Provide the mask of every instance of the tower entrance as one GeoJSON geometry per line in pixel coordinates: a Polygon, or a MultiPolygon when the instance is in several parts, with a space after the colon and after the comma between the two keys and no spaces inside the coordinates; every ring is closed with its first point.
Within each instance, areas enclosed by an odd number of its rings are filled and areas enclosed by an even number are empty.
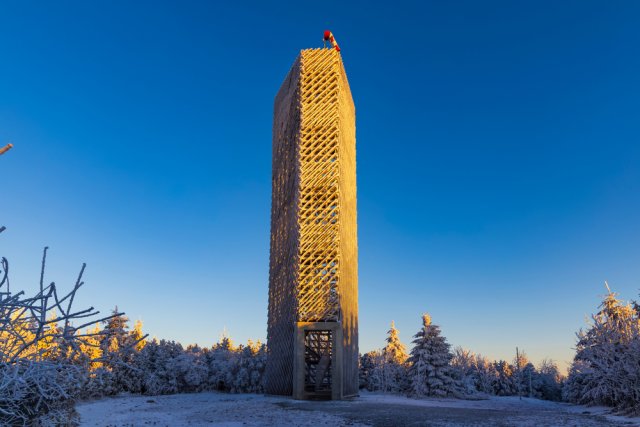
{"type": "Polygon", "coordinates": [[[304,388],[305,394],[308,394],[318,399],[331,399],[332,381],[332,369],[331,362],[334,346],[332,330],[306,330],[304,339],[305,355],[305,375],[304,388]]]}
{"type": "Polygon", "coordinates": [[[319,400],[340,399],[344,398],[343,381],[343,352],[341,344],[343,335],[341,322],[297,322],[297,328],[295,336],[295,354],[293,370],[293,397],[297,399],[310,399],[319,400]]]}

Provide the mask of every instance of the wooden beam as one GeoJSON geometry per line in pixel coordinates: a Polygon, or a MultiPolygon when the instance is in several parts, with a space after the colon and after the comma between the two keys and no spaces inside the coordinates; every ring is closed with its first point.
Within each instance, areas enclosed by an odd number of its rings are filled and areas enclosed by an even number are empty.
{"type": "Polygon", "coordinates": [[[14,145],[10,143],[4,146],[5,147],[0,148],[0,155],[4,154],[5,153],[10,150],[13,146],[14,145]]]}

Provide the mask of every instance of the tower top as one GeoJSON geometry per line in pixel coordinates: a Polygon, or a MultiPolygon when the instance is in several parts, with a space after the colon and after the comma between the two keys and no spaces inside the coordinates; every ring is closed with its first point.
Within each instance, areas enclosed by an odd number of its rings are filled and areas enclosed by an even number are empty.
{"type": "Polygon", "coordinates": [[[325,29],[323,40],[324,41],[326,47],[326,42],[329,41],[335,50],[339,52],[341,50],[335,38],[331,32],[332,31],[326,30],[325,29]]]}

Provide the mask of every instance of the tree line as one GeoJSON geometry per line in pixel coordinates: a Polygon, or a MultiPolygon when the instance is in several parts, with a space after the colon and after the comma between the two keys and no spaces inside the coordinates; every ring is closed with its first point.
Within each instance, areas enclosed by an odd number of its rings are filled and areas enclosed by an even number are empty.
{"type": "MultiPolygon", "coordinates": [[[[131,326],[127,317],[116,308],[110,315],[100,318],[94,309],[74,309],[73,303],[76,292],[81,288],[83,267],[75,285],[69,293],[61,295],[54,283],[47,285],[43,281],[46,257],[45,249],[42,266],[40,289],[35,296],[9,290],[8,261],[0,258],[0,425],[75,425],[78,421],[74,406],[77,400],[113,395],[124,392],[150,395],[210,391],[237,393],[263,393],[264,368],[268,362],[266,345],[258,341],[236,346],[228,336],[210,347],[184,346],[174,341],[150,339],[143,333],[141,321],[131,326]]],[[[361,388],[371,391],[405,394],[412,397],[447,397],[462,398],[492,395],[505,396],[516,395],[590,405],[606,405],[623,414],[640,414],[640,306],[636,303],[626,303],[609,291],[588,325],[577,333],[576,353],[567,377],[562,377],[554,361],[546,360],[534,366],[522,352],[512,361],[494,361],[459,347],[452,350],[442,332],[428,314],[423,315],[421,328],[414,335],[410,352],[400,340],[394,324],[388,329],[385,347],[360,356],[359,375],[361,388]]]]}
{"type": "Polygon", "coordinates": [[[406,347],[399,339],[398,332],[393,322],[387,334],[386,344],[382,349],[369,352],[360,357],[360,387],[373,391],[404,393],[414,397],[451,397],[462,398],[481,395],[511,396],[516,395],[552,400],[560,400],[563,378],[553,360],[543,360],[537,367],[529,361],[524,352],[519,353],[512,363],[503,360],[491,361],[483,356],[459,347],[452,351],[449,344],[438,326],[432,323],[431,315],[425,314],[422,319],[423,327],[414,335],[412,350],[407,354],[406,347]]]}

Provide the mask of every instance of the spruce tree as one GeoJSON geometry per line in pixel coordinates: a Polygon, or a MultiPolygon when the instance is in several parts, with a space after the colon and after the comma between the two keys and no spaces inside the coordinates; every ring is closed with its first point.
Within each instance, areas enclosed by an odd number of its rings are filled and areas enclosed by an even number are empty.
{"type": "Polygon", "coordinates": [[[456,385],[453,376],[453,371],[450,365],[451,358],[450,345],[446,342],[446,338],[441,335],[440,328],[436,325],[432,325],[430,314],[423,314],[423,327],[415,334],[413,342],[414,346],[408,360],[409,368],[408,372],[409,386],[409,394],[415,396],[424,396],[443,397],[455,394],[456,385]]]}
{"type": "Polygon", "coordinates": [[[383,358],[381,368],[382,387],[383,391],[398,392],[406,388],[406,361],[408,357],[406,350],[406,346],[400,341],[398,333],[393,320],[386,340],[387,344],[382,351],[383,358]]]}
{"type": "Polygon", "coordinates": [[[508,396],[517,394],[518,390],[517,389],[516,377],[514,374],[515,367],[503,360],[493,362],[493,369],[495,372],[493,383],[493,391],[495,395],[502,396],[508,396]]]}
{"type": "Polygon", "coordinates": [[[390,330],[387,332],[388,336],[386,340],[387,344],[383,350],[385,357],[388,361],[396,364],[401,365],[405,363],[408,357],[406,351],[406,347],[400,340],[398,335],[399,331],[395,327],[394,323],[392,320],[390,330]]]}
{"type": "Polygon", "coordinates": [[[142,323],[137,321],[134,330],[130,332],[128,324],[129,320],[125,315],[119,313],[116,305],[112,313],[113,316],[104,322],[105,326],[101,334],[100,347],[102,354],[103,367],[112,374],[114,385],[117,391],[138,392],[141,390],[143,379],[138,371],[133,367],[136,354],[140,352],[146,343],[142,338],[142,323]]]}
{"type": "Polygon", "coordinates": [[[623,304],[613,292],[609,291],[602,303],[599,312],[592,316],[592,324],[590,328],[578,333],[577,350],[564,391],[565,398],[576,403],[612,406],[623,413],[640,414],[640,321],[637,311],[629,304],[623,304]]]}

